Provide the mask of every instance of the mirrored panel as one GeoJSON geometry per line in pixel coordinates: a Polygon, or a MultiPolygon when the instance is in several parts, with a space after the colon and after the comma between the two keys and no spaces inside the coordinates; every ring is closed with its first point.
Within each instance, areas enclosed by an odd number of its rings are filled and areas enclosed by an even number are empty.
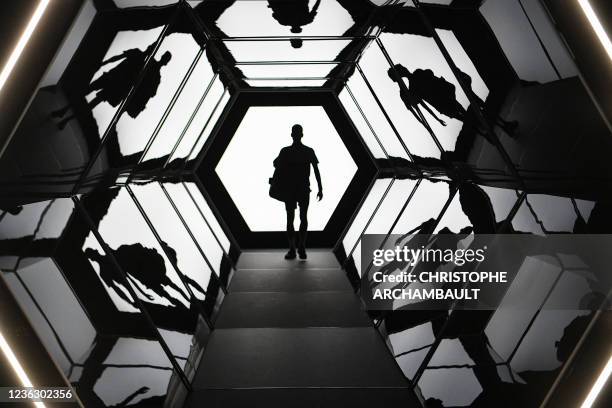
{"type": "Polygon", "coordinates": [[[347,86],[343,88],[338,97],[347,114],[356,128],[358,132],[372,154],[376,158],[384,158],[388,157],[384,147],[380,141],[364,111],[358,103],[354,95],[347,86]]]}
{"type": "MultiPolygon", "coordinates": [[[[364,76],[360,71],[356,70],[347,82],[346,89],[355,99],[355,103],[364,113],[367,120],[371,127],[371,131],[376,135],[382,145],[388,156],[409,159],[409,150],[403,145],[389,120],[388,113],[381,108],[382,104],[377,92],[370,83],[365,80],[364,76]]],[[[358,119],[351,117],[355,123],[359,123],[358,119]]]]}
{"type": "Polygon", "coordinates": [[[596,204],[595,202],[564,197],[541,194],[528,194],[512,220],[512,226],[515,231],[519,232],[532,233],[538,235],[544,235],[552,233],[584,233],[588,232],[587,223],[596,204]]]}
{"type": "Polygon", "coordinates": [[[158,166],[166,161],[168,157],[177,147],[184,137],[187,128],[193,123],[194,117],[206,98],[215,96],[205,93],[214,77],[213,70],[205,54],[201,52],[196,58],[192,71],[188,73],[187,81],[163,122],[153,135],[153,140],[149,142],[149,147],[140,161],[147,163],[147,167],[158,166]]]}
{"type": "MultiPolygon", "coordinates": [[[[88,252],[83,252],[82,245],[85,240],[102,255],[107,255],[95,238],[86,238],[92,231],[75,208],[72,199],[66,198],[25,205],[19,214],[23,218],[19,224],[1,224],[3,252],[13,250],[17,261],[13,270],[2,266],[3,276],[13,295],[32,324],[41,341],[60,369],[76,390],[79,398],[85,406],[107,406],[118,403],[140,402],[149,407],[163,407],[171,401],[181,402],[186,396],[185,385],[159,341],[160,336],[136,304],[125,314],[115,307],[98,279],[96,267],[88,260],[88,252]],[[18,249],[10,240],[28,238],[28,244],[18,249]],[[36,226],[33,231],[26,219],[35,220],[36,226]]],[[[186,350],[175,355],[186,369],[198,362],[188,354],[194,350],[189,345],[186,350]]],[[[120,282],[120,273],[107,264],[104,277],[120,282]]]]}
{"type": "MultiPolygon", "coordinates": [[[[160,238],[172,263],[181,273],[183,282],[188,285],[194,297],[203,302],[211,284],[212,267],[203,249],[193,240],[186,220],[170,198],[168,193],[163,184],[156,182],[134,185],[127,187],[133,195],[137,203],[144,211],[144,215],[151,224],[152,229],[160,238]]],[[[213,289],[216,284],[212,283],[213,289]]]]}
{"type": "Polygon", "coordinates": [[[209,224],[216,238],[222,245],[226,253],[229,253],[231,244],[230,240],[224,231],[198,186],[194,181],[185,181],[183,184],[187,190],[191,198],[194,202],[203,216],[209,224]]]}
{"type": "Polygon", "coordinates": [[[217,102],[210,117],[198,136],[196,143],[191,147],[187,159],[189,161],[193,161],[197,159],[211,134],[230,99],[230,95],[229,91],[225,90],[224,91],[220,98],[217,102]]]}
{"type": "MultiPolygon", "coordinates": [[[[406,92],[405,88],[399,85],[404,79],[404,75],[399,67],[392,68],[391,62],[387,58],[380,47],[378,42],[372,42],[361,57],[358,63],[370,84],[394,125],[395,129],[407,147],[408,151],[416,156],[425,157],[440,158],[441,150],[436,146],[435,137],[431,123],[431,118],[425,115],[413,102],[414,96],[406,92]]],[[[409,53],[408,55],[419,55],[409,53]]]]}
{"type": "MultiPolygon", "coordinates": [[[[112,251],[112,255],[101,253],[94,235],[89,233],[82,248],[92,266],[97,269],[104,288],[110,297],[114,292],[113,301],[118,310],[144,307],[174,356],[183,357],[179,362],[183,368],[192,340],[195,338],[199,325],[200,316],[194,303],[196,299],[187,285],[193,285],[199,292],[202,284],[176,270],[177,250],[171,247],[169,243],[158,239],[150,228],[128,189],[124,187],[90,195],[82,200],[85,209],[95,215],[97,202],[106,203],[106,211],[97,221],[97,229],[101,237],[112,251]],[[116,275],[115,262],[127,279],[118,279],[116,275]]],[[[214,293],[205,293],[214,298],[214,293]]]]}
{"type": "Polygon", "coordinates": [[[201,249],[216,275],[222,277],[231,274],[231,262],[227,253],[220,240],[215,234],[209,221],[204,217],[203,213],[193,199],[190,192],[183,183],[168,183],[163,183],[163,188],[168,194],[169,199],[175,207],[180,209],[181,216],[185,220],[187,227],[197,244],[199,249],[201,249]]]}
{"type": "Polygon", "coordinates": [[[195,146],[202,139],[206,140],[208,131],[214,124],[215,112],[224,107],[219,107],[220,101],[225,94],[225,88],[216,74],[213,80],[204,91],[203,97],[196,108],[195,114],[179,137],[176,148],[171,154],[168,165],[175,167],[180,164],[183,164],[190,155],[195,146]]]}
{"type": "Polygon", "coordinates": [[[230,37],[285,36],[340,36],[354,24],[350,14],[341,6],[342,1],[330,0],[301,0],[289,2],[281,0],[273,0],[268,2],[260,1],[248,1],[240,0],[235,2],[222,13],[216,22],[217,27],[230,37]]]}
{"type": "Polygon", "coordinates": [[[266,40],[227,40],[223,42],[237,63],[255,61],[334,61],[340,52],[350,44],[350,40],[342,39],[324,39],[284,40],[280,39],[266,40]],[[300,41],[300,46],[296,48],[296,41],[300,41]]]}

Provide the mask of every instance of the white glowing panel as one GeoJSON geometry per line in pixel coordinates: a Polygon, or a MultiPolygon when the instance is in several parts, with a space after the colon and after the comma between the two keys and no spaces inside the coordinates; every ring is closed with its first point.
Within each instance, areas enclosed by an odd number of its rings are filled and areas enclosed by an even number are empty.
{"type": "Polygon", "coordinates": [[[309,0],[308,9],[312,17],[312,22],[303,25],[301,33],[293,33],[290,26],[280,24],[274,17],[274,11],[266,1],[239,1],[227,9],[220,17],[217,23],[221,30],[230,37],[269,36],[318,36],[341,35],[355,23],[349,13],[335,0],[321,0],[317,6],[317,0],[309,0]]]}
{"type": "Polygon", "coordinates": [[[304,132],[303,143],[314,149],[317,156],[323,185],[324,197],[321,202],[316,201],[317,185],[312,168],[310,177],[311,195],[308,215],[310,231],[322,231],[336,207],[355,174],[357,167],[323,108],[319,106],[295,106],[293,107],[250,107],[217,166],[216,171],[228,192],[252,231],[283,231],[286,227],[284,204],[269,197],[269,179],[274,172],[273,162],[281,148],[291,144],[291,127],[295,124],[302,124],[304,132]]]}

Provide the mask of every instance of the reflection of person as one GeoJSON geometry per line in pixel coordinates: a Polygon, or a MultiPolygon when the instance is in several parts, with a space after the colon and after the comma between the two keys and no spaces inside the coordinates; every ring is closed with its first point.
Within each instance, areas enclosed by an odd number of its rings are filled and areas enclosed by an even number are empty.
{"type": "MultiPolygon", "coordinates": [[[[97,91],[94,99],[89,102],[90,110],[105,101],[114,107],[118,106],[128,94],[135,82],[152,48],[150,47],[144,51],[135,48],[125,51],[102,62],[101,66],[118,61],[122,61],[118,65],[105,72],[90,84],[86,94],[97,91]]],[[[166,51],[159,60],[151,59],[143,78],[125,109],[128,114],[134,118],[144,110],[149,100],[154,97],[161,81],[161,68],[168,64],[172,56],[170,52],[166,51]]],[[[63,118],[71,107],[67,106],[53,112],[52,117],[63,118]]],[[[75,117],[70,114],[58,123],[58,128],[63,129],[68,122],[75,117]]]]}
{"type": "Polygon", "coordinates": [[[301,125],[297,124],[292,127],[293,144],[282,149],[274,161],[274,165],[280,175],[282,192],[284,197],[287,219],[287,232],[289,244],[289,250],[285,256],[286,259],[296,259],[296,245],[300,259],[306,259],[305,245],[308,225],[307,214],[309,204],[310,186],[310,166],[312,165],[318,186],[317,199],[321,200],[323,196],[321,179],[318,167],[318,160],[313,149],[302,144],[303,129],[301,125]],[[295,209],[298,204],[300,209],[300,227],[296,242],[294,226],[295,209]]]}
{"type": "MultiPolygon", "coordinates": [[[[317,0],[311,11],[309,8],[307,0],[268,0],[268,6],[272,11],[272,16],[279,24],[291,27],[291,33],[298,34],[302,32],[302,27],[313,22],[320,4],[321,0],[317,0]]],[[[293,48],[300,48],[302,45],[302,40],[297,38],[290,41],[293,48]]]]}
{"type": "MultiPolygon", "coordinates": [[[[142,286],[156,294],[160,298],[169,300],[173,304],[179,301],[171,298],[165,288],[171,288],[187,299],[190,299],[187,293],[167,276],[164,258],[154,248],[147,248],[139,244],[122,245],[112,252],[121,267],[131,280],[135,281],[140,284],[132,284],[133,288],[138,290],[151,302],[155,298],[144,292],[141,287],[142,286]]],[[[100,265],[100,276],[107,286],[114,289],[117,294],[129,303],[134,303],[117,286],[124,286],[124,282],[107,256],[102,255],[93,249],[89,248],[85,252],[86,256],[100,265]]]]}
{"type": "MultiPolygon", "coordinates": [[[[406,106],[423,126],[428,128],[425,118],[417,107],[422,106],[429,114],[443,126],[447,124],[430,108],[432,107],[438,112],[452,119],[464,121],[466,111],[456,99],[455,86],[443,77],[438,77],[429,69],[416,69],[411,72],[401,64],[396,64],[393,68],[389,68],[388,73],[389,77],[398,84],[405,77],[409,82],[407,93],[404,87],[400,87],[400,96],[406,106]]],[[[514,121],[507,121],[502,118],[496,117],[497,124],[510,135],[515,131],[518,123],[514,121]]],[[[471,96],[477,101],[479,110],[484,108],[484,101],[471,90],[471,77],[460,70],[461,79],[470,87],[471,96]]]]}
{"type": "Polygon", "coordinates": [[[465,110],[455,98],[455,86],[442,77],[438,77],[429,69],[417,69],[411,72],[399,63],[393,68],[389,68],[388,73],[389,77],[395,82],[399,84],[403,77],[409,80],[408,93],[404,88],[400,88],[400,95],[405,105],[425,127],[423,115],[418,113],[417,109],[420,105],[431,114],[441,125],[446,126],[446,122],[439,118],[436,114],[430,107],[431,106],[444,115],[455,119],[462,120],[465,114],[465,110]]]}

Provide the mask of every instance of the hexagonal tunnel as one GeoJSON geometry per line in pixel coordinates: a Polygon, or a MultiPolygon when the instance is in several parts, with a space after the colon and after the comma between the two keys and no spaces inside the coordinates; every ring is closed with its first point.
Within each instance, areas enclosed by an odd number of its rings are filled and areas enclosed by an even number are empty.
{"type": "MultiPolygon", "coordinates": [[[[283,203],[269,198],[269,179],[274,171],[273,162],[281,148],[291,143],[291,129],[294,124],[301,124],[304,133],[303,143],[313,148],[318,158],[324,189],[324,201],[314,203],[309,206],[309,245],[316,247],[330,247],[335,244],[376,174],[376,167],[355,129],[331,92],[306,92],[258,93],[240,93],[233,103],[224,120],[202,154],[196,173],[217,208],[242,248],[282,248],[286,246],[286,217],[283,203]]],[[[313,174],[311,174],[312,189],[316,188],[313,174]]]]}
{"type": "MultiPolygon", "coordinates": [[[[234,0],[69,0],[43,3],[65,29],[48,32],[59,48],[52,59],[47,49],[35,54],[47,70],[18,116],[0,156],[0,309],[2,340],[16,348],[26,370],[45,366],[31,377],[34,383],[73,387],[83,407],[172,407],[315,406],[437,407],[448,406],[563,406],[562,400],[578,407],[586,376],[573,376],[608,358],[609,310],[584,309],[594,301],[591,272],[583,265],[543,262],[529,254],[516,272],[532,284],[528,301],[509,290],[507,299],[530,304],[518,311],[495,306],[479,312],[459,310],[456,304],[434,311],[394,300],[385,311],[367,310],[358,295],[383,286],[371,279],[372,263],[362,257],[362,249],[401,243],[417,232],[437,246],[435,233],[460,239],[461,248],[473,246],[476,233],[545,237],[562,234],[610,233],[612,227],[609,123],[598,108],[598,87],[584,87],[592,77],[565,48],[573,37],[561,38],[551,27],[558,28],[540,6],[558,14],[557,2],[542,0],[538,6],[521,1],[313,0],[249,1],[234,0]],[[323,185],[323,201],[316,201],[316,175],[310,172],[307,255],[287,249],[285,204],[270,197],[270,180],[279,151],[290,143],[294,124],[303,128],[303,143],[313,149],[323,185]],[[545,310],[551,299],[562,297],[575,287],[575,304],[563,310],[545,310]]],[[[3,94],[17,93],[10,80],[3,94]]]]}

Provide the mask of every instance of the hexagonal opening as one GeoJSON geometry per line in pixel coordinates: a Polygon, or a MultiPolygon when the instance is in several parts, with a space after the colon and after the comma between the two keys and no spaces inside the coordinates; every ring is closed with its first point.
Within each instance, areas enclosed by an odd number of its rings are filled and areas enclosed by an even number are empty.
{"type": "Polygon", "coordinates": [[[295,124],[302,124],[304,131],[303,144],[313,148],[317,156],[323,184],[324,200],[315,203],[317,188],[314,172],[310,172],[311,199],[308,214],[310,231],[320,231],[324,229],[356,172],[358,168],[322,106],[270,106],[268,107],[250,107],[246,113],[216,168],[217,174],[251,230],[256,231],[284,231],[286,226],[284,204],[270,198],[268,178],[272,176],[274,170],[273,163],[281,148],[291,144],[291,127],[295,124]],[[267,125],[262,129],[261,124],[267,125]]]}
{"type": "Polygon", "coordinates": [[[201,181],[204,192],[218,210],[241,247],[246,248],[282,247],[286,245],[286,217],[284,203],[269,197],[269,180],[274,172],[273,162],[282,148],[291,144],[291,129],[294,124],[301,124],[304,132],[303,144],[313,148],[318,158],[325,198],[320,202],[316,201],[317,185],[312,168],[310,173],[309,245],[323,247],[334,246],[376,174],[376,167],[366,147],[333,92],[296,92],[239,92],[226,116],[209,141],[197,165],[196,173],[201,181]]]}

